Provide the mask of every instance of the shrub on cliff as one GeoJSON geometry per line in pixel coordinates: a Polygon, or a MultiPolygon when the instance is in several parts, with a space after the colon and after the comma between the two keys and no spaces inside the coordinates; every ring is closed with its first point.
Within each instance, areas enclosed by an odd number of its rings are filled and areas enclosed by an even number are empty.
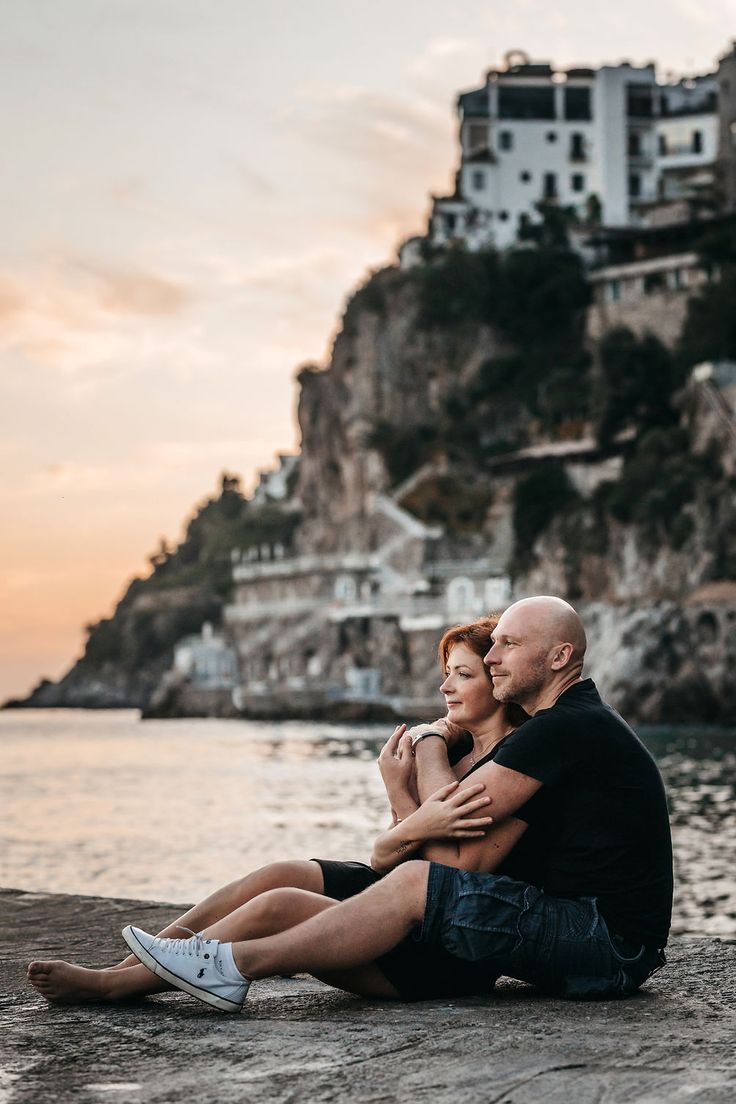
{"type": "Polygon", "coordinates": [[[678,348],[678,357],[683,369],[691,368],[696,364],[704,361],[724,359],[736,361],[736,311],[733,306],[736,301],[736,266],[726,265],[722,271],[720,280],[707,284],[700,293],[689,300],[687,313],[678,348]]]}
{"type": "Polygon", "coordinates": [[[416,322],[419,329],[446,328],[492,321],[491,303],[499,285],[499,256],[495,251],[469,252],[457,244],[446,251],[440,259],[416,270],[419,293],[419,306],[416,322]]]}
{"type": "Polygon", "coordinates": [[[594,423],[597,437],[602,444],[608,444],[619,431],[628,428],[640,428],[645,430],[653,426],[672,424],[677,418],[671,402],[675,390],[682,384],[682,374],[669,350],[652,333],[639,338],[628,327],[617,327],[607,332],[599,343],[599,371],[593,394],[594,423]]]}
{"type": "Polygon", "coordinates": [[[448,328],[476,323],[494,326],[520,350],[535,350],[544,358],[545,354],[557,356],[561,350],[579,349],[582,341],[582,313],[590,300],[590,290],[580,257],[569,249],[549,246],[512,249],[501,255],[491,250],[472,253],[455,245],[439,259],[415,271],[419,292],[418,326],[423,329],[448,328]]]}
{"type": "Polygon", "coordinates": [[[387,469],[392,485],[400,483],[436,454],[439,448],[439,431],[437,425],[421,424],[408,427],[398,427],[388,421],[380,420],[373,428],[366,440],[366,444],[380,453],[387,469]]]}
{"type": "Polygon", "coordinates": [[[580,257],[570,250],[550,247],[535,249],[526,248],[511,250],[504,255],[497,294],[491,305],[492,320],[511,341],[523,350],[533,351],[544,359],[579,349],[582,341],[583,312],[590,300],[590,290],[580,257]]]}
{"type": "Polygon", "coordinates": [[[693,521],[686,509],[694,500],[700,481],[712,481],[720,474],[716,461],[711,458],[692,455],[687,431],[678,426],[651,429],[641,437],[633,454],[629,457],[618,481],[609,485],[607,491],[607,503],[610,513],[620,521],[635,524],[647,542],[680,548],[692,533],[693,521]]]}
{"type": "Polygon", "coordinates": [[[520,569],[527,565],[533,557],[534,544],[555,518],[560,516],[579,500],[578,492],[571,482],[564,467],[557,462],[550,462],[537,468],[527,476],[518,480],[514,486],[513,521],[515,540],[513,569],[520,569]]]}

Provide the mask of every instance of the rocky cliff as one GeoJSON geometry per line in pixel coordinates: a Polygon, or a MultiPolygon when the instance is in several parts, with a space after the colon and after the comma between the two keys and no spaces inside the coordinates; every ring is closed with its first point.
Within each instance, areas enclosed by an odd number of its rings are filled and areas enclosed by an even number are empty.
{"type": "Polygon", "coordinates": [[[613,701],[639,721],[736,721],[736,698],[727,673],[734,660],[733,627],[736,622],[736,447],[734,384],[727,369],[692,379],[693,356],[736,357],[736,336],[725,319],[736,252],[721,259],[722,278],[692,299],[681,341],[675,350],[619,327],[593,343],[587,335],[588,283],[579,257],[560,245],[541,245],[498,255],[451,250],[408,272],[391,267],[374,274],[349,302],[327,368],[305,367],[299,374],[300,465],[293,495],[271,513],[246,502],[232,481],[196,515],[180,548],[153,559],[151,577],[131,583],[113,618],[92,627],[85,655],[58,685],[42,684],[28,705],[146,705],[178,638],[208,619],[217,622],[230,590],[230,553],[275,535],[302,556],[373,551],[376,527],[365,522],[373,499],[387,496],[423,522],[444,528],[446,543],[506,565],[516,594],[557,593],[582,606],[591,629],[591,670],[613,701]]]}
{"type": "Polygon", "coordinates": [[[478,282],[477,258],[434,261],[430,286],[426,272],[381,271],[351,300],[327,370],[305,369],[301,374],[302,458],[299,491],[306,517],[297,537],[305,548],[328,550],[355,545],[361,536],[360,511],[372,493],[388,492],[425,521],[442,523],[459,542],[503,552],[516,594],[562,594],[582,608],[591,629],[590,670],[614,702],[637,721],[736,721],[736,697],[731,676],[736,655],[733,632],[736,621],[736,387],[727,367],[705,379],[691,378],[690,346],[699,343],[700,354],[733,355],[727,342],[709,346],[697,329],[706,303],[724,295],[718,284],[693,299],[681,346],[670,351],[651,334],[639,338],[620,328],[592,347],[583,336],[585,294],[575,281],[574,262],[569,262],[565,295],[544,280],[549,257],[543,258],[535,282],[533,253],[525,253],[525,284],[511,304],[507,290],[489,280],[484,303],[472,300],[471,285],[478,282]],[[493,300],[495,290],[508,298],[502,310],[493,300]]]}

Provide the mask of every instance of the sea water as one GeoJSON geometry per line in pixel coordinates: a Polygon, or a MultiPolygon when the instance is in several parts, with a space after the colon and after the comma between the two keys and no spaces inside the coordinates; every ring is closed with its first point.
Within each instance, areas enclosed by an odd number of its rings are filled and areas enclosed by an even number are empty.
{"type": "MultiPolygon", "coordinates": [[[[367,861],[373,837],[388,823],[388,810],[375,759],[392,726],[331,725],[307,722],[272,723],[195,719],[142,722],[135,711],[48,710],[0,712],[0,885],[31,890],[190,902],[262,864],[276,859],[324,857],[367,861]]],[[[736,937],[736,731],[669,728],[640,732],[662,770],[669,796],[675,849],[676,891],[674,931],[736,937]]]]}

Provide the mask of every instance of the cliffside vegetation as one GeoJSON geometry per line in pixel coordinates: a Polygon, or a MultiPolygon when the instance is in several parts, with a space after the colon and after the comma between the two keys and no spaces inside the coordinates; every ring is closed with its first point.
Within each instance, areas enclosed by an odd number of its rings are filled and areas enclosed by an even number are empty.
{"type": "MultiPolygon", "coordinates": [[[[638,336],[624,326],[609,331],[595,347],[585,337],[585,317],[590,291],[579,256],[566,247],[563,234],[546,234],[539,243],[499,254],[494,251],[470,253],[458,246],[428,257],[427,262],[406,275],[416,288],[415,330],[441,335],[447,342],[462,345],[470,328],[489,330],[500,345],[444,404],[434,420],[417,424],[378,422],[366,442],[381,453],[394,487],[430,460],[443,457],[456,471],[474,473],[457,481],[454,510],[451,474],[438,479],[432,496],[425,485],[422,500],[406,502],[426,520],[442,520],[457,532],[482,518],[483,495],[477,476],[484,477],[488,505],[498,459],[526,445],[594,437],[603,453],[624,453],[621,475],[583,502],[560,463],[550,462],[514,483],[515,564],[530,562],[535,542],[555,519],[599,551],[605,548],[609,520],[635,526],[644,545],[682,549],[695,525],[689,509],[704,486],[716,486],[722,476],[716,456],[694,456],[687,429],[683,427],[678,398],[694,364],[707,359],[736,358],[736,229],[724,228],[703,239],[702,265],[712,278],[691,300],[680,342],[671,351],[653,334],[638,336]]],[[[379,310],[380,294],[378,281],[363,288],[353,309],[379,310]]]]}

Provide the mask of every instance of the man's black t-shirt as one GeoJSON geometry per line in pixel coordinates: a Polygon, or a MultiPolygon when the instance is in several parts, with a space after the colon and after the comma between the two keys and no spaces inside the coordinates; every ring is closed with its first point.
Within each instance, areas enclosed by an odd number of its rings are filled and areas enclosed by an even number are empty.
{"type": "MultiPolygon", "coordinates": [[[[495,869],[494,872],[540,887],[543,880],[550,843],[550,832],[555,826],[548,823],[547,812],[547,797],[544,787],[513,814],[515,817],[527,823],[527,829],[510,852],[495,869]]],[[[499,752],[511,735],[507,735],[501,740],[467,770],[460,780],[463,781],[483,766],[497,758],[499,752]]],[[[464,746],[457,751],[454,747],[450,752],[450,761],[456,760],[460,749],[465,755],[468,749],[464,746]]]]}
{"type": "Polygon", "coordinates": [[[600,697],[591,679],[570,686],[551,708],[540,711],[502,742],[494,757],[496,763],[539,780],[544,785],[537,795],[513,815],[528,821],[540,876],[532,880],[549,895],[564,898],[588,896],[598,898],[601,913],[612,930],[630,940],[661,948],[666,943],[671,917],[673,878],[669,820],[663,784],[653,759],[630,727],[600,697]]]}

